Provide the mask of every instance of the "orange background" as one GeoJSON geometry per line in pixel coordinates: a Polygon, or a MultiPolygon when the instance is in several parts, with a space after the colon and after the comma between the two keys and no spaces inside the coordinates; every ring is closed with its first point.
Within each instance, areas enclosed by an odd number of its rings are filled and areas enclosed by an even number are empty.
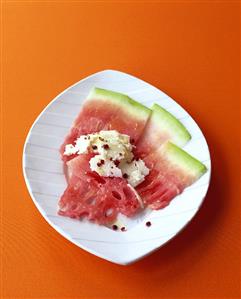
{"type": "Polygon", "coordinates": [[[3,169],[3,257],[2,278],[3,286],[2,297],[41,298],[141,298],[211,298],[240,297],[239,267],[240,263],[239,210],[240,203],[239,190],[239,145],[237,141],[239,136],[239,3],[232,1],[202,1],[127,2],[101,1],[3,1],[3,123],[4,160],[3,169]],[[32,123],[44,107],[59,93],[73,83],[97,71],[110,68],[128,72],[150,82],[169,94],[188,110],[201,126],[210,146],[213,166],[213,175],[209,192],[204,204],[197,216],[185,230],[167,245],[150,256],[130,266],[119,266],[100,259],[80,249],[63,238],[47,224],[35,207],[27,191],[22,174],[21,158],[24,140],[32,123]]]}

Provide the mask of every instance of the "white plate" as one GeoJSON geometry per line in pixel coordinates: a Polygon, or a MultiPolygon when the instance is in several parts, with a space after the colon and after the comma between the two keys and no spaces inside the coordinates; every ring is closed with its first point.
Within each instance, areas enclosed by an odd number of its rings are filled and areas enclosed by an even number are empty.
{"type": "Polygon", "coordinates": [[[26,139],[23,156],[23,168],[25,180],[32,199],[42,215],[53,228],[71,242],[97,256],[118,264],[127,265],[145,256],[158,248],[171,239],[187,225],[197,212],[207,192],[210,180],[211,168],[210,155],[206,141],[199,127],[187,112],[166,94],[149,84],[137,78],[122,72],[110,70],[105,70],[92,75],[78,82],[60,94],[47,106],[35,121],[26,139]],[[102,226],[95,225],[86,221],[82,222],[57,215],[57,203],[66,186],[65,178],[63,173],[62,164],[58,150],[70,128],[73,121],[79,112],[82,103],[92,86],[95,86],[122,92],[148,106],[154,102],[158,103],[176,116],[187,128],[192,136],[192,140],[183,148],[204,163],[208,169],[207,173],[199,180],[174,199],[169,206],[162,210],[156,211],[148,211],[139,217],[126,223],[129,229],[125,232],[117,232],[102,226]],[[151,221],[151,227],[146,227],[146,221],[151,221]]]}

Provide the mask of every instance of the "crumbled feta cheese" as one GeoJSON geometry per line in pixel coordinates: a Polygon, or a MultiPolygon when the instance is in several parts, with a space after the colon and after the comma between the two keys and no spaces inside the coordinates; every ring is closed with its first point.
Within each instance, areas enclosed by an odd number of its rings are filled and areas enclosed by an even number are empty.
{"type": "MultiPolygon", "coordinates": [[[[99,133],[84,135],[80,136],[75,142],[75,146],[67,144],[66,149],[71,147],[71,149],[75,149],[75,153],[81,154],[82,153],[87,153],[91,149],[95,153],[99,153],[100,155],[104,155],[108,158],[112,158],[114,160],[118,159],[119,160],[126,159],[130,162],[133,157],[132,150],[132,146],[130,142],[130,136],[123,134],[121,134],[114,130],[108,131],[100,131],[99,133]]],[[[68,151],[65,151],[64,155],[68,155],[68,151]]]]}
{"type": "Polygon", "coordinates": [[[144,181],[145,176],[149,174],[149,170],[145,165],[144,161],[140,159],[138,160],[139,161],[135,160],[130,163],[126,163],[120,166],[124,177],[125,173],[127,176],[127,180],[130,185],[134,187],[144,181]]]}
{"type": "Polygon", "coordinates": [[[88,137],[84,135],[80,136],[75,142],[75,148],[77,149],[77,153],[80,154],[84,153],[88,153],[88,148],[90,147],[91,143],[90,139],[88,139],[88,137]]]}
{"type": "Polygon", "coordinates": [[[107,131],[101,131],[97,133],[80,136],[75,142],[75,147],[71,144],[66,145],[64,154],[67,155],[76,154],[74,153],[81,154],[92,152],[97,154],[89,160],[91,171],[96,171],[99,175],[109,177],[122,177],[126,178],[129,184],[134,187],[141,183],[149,172],[149,169],[145,165],[144,160],[133,161],[134,156],[132,152],[133,147],[130,142],[130,136],[123,134],[121,134],[115,130],[111,130],[107,131]]]}
{"type": "Polygon", "coordinates": [[[116,166],[113,161],[107,160],[102,159],[102,157],[103,156],[97,155],[90,159],[89,164],[90,162],[90,167],[92,171],[96,171],[99,175],[107,177],[122,177],[122,174],[121,169],[116,166]]]}
{"type": "Polygon", "coordinates": [[[77,153],[78,150],[71,144],[67,144],[65,147],[65,150],[64,155],[68,155],[67,156],[77,153]]]}

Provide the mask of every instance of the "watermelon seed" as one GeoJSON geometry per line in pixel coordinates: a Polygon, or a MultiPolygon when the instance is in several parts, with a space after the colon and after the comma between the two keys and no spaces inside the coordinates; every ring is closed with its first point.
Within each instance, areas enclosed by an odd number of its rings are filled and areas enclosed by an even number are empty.
{"type": "Polygon", "coordinates": [[[107,150],[108,148],[109,150],[109,145],[108,144],[104,144],[103,147],[103,148],[107,150]]]}
{"type": "Polygon", "coordinates": [[[129,177],[127,173],[124,173],[123,176],[123,178],[127,179],[129,177]]]}
{"type": "Polygon", "coordinates": [[[116,199],[121,200],[121,198],[120,194],[116,191],[112,191],[112,194],[116,199]]]}
{"type": "Polygon", "coordinates": [[[95,146],[94,144],[92,147],[93,150],[96,150],[97,148],[96,144],[95,146]]]}
{"type": "Polygon", "coordinates": [[[126,231],[126,228],[125,227],[121,227],[121,231],[126,231]]]}

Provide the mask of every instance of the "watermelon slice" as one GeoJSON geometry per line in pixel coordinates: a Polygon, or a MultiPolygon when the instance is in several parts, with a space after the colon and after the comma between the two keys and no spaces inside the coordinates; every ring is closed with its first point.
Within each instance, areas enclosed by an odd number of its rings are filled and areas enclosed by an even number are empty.
{"type": "Polygon", "coordinates": [[[67,187],[59,202],[59,214],[79,219],[83,217],[100,224],[110,224],[116,220],[118,212],[130,217],[135,215],[144,204],[152,209],[161,209],[168,205],[172,199],[206,172],[206,167],[200,162],[178,147],[185,145],[191,138],[190,134],[180,121],[167,111],[155,103],[151,110],[123,94],[98,88],[93,88],[85,101],[83,106],[60,150],[66,169],[67,187]],[[143,158],[150,172],[142,183],[135,188],[131,187],[124,178],[111,177],[103,177],[90,170],[89,161],[94,154],[84,154],[67,156],[63,154],[66,144],[73,144],[79,136],[98,132],[102,130],[115,130],[123,134],[129,135],[135,146],[134,156],[143,158]]]}
{"type": "Polygon", "coordinates": [[[133,142],[136,143],[143,131],[147,121],[151,113],[151,110],[138,102],[125,95],[120,93],[99,88],[93,88],[90,92],[80,112],[73,125],[60,150],[63,160],[67,161],[75,157],[75,155],[68,156],[64,156],[65,146],[67,144],[74,144],[74,141],[81,135],[89,134],[98,132],[102,130],[116,130],[120,133],[129,135],[133,142]]]}
{"type": "Polygon", "coordinates": [[[170,141],[177,145],[181,147],[185,145],[191,138],[191,136],[183,124],[170,113],[166,110],[157,104],[152,105],[152,112],[151,116],[148,121],[143,134],[137,144],[136,151],[136,155],[141,158],[146,156],[151,152],[155,150],[162,144],[166,141],[170,141]]]}
{"type": "Polygon", "coordinates": [[[123,178],[107,178],[99,176],[96,172],[92,172],[89,167],[89,161],[92,155],[88,154],[82,154],[67,162],[68,176],[68,185],[59,202],[59,209],[58,213],[61,215],[79,219],[84,217],[91,221],[101,224],[108,224],[114,222],[116,219],[119,212],[126,216],[130,217],[137,213],[141,206],[140,199],[136,192],[123,178]]]}
{"type": "Polygon", "coordinates": [[[202,176],[207,171],[206,166],[177,146],[170,142],[165,142],[161,147],[144,158],[145,163],[151,170],[149,174],[145,179],[145,181],[135,188],[146,205],[153,209],[157,210],[166,207],[174,197],[182,192],[187,187],[192,184],[202,176]]]}

